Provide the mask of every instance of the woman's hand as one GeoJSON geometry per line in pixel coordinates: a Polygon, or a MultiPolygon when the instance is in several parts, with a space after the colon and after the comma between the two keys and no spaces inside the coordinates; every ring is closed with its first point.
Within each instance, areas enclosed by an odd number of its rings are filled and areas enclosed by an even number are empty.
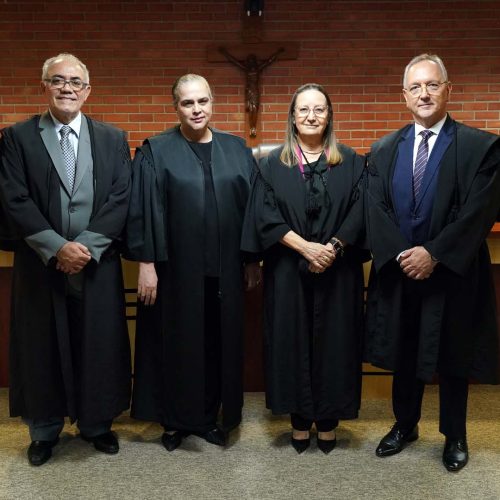
{"type": "Polygon", "coordinates": [[[303,247],[302,255],[308,260],[313,269],[316,269],[312,272],[322,272],[332,265],[335,259],[336,255],[331,244],[324,245],[319,243],[311,242],[307,242],[303,247]]]}
{"type": "Polygon", "coordinates": [[[157,284],[158,280],[156,271],[153,263],[140,262],[139,265],[138,286],[137,293],[138,299],[146,305],[152,305],[155,303],[157,295],[157,284]]]}
{"type": "Polygon", "coordinates": [[[314,242],[310,242],[304,239],[296,233],[290,230],[281,240],[282,243],[300,253],[310,264],[309,269],[313,272],[322,272],[331,265],[335,259],[336,255],[330,242],[325,245],[314,242]]]}

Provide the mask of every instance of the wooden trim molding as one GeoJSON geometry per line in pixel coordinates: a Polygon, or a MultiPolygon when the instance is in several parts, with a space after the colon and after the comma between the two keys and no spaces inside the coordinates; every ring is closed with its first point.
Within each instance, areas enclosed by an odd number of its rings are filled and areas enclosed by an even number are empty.
{"type": "Polygon", "coordinates": [[[0,387],[4,387],[8,386],[8,361],[9,329],[10,307],[10,294],[12,273],[12,269],[8,267],[0,267],[0,387]]]}

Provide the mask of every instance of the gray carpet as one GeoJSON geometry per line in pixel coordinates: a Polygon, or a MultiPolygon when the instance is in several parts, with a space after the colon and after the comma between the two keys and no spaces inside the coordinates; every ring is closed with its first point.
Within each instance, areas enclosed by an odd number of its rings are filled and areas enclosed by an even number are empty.
{"type": "Polygon", "coordinates": [[[91,445],[76,437],[75,427],[66,426],[52,459],[42,467],[34,468],[27,463],[26,452],[29,441],[27,430],[19,420],[7,418],[7,390],[0,389],[0,499],[318,499],[405,499],[472,499],[500,500],[500,387],[474,386],[471,390],[469,409],[469,445],[471,453],[469,465],[457,474],[448,473],[441,464],[442,438],[437,429],[437,392],[435,386],[426,389],[420,439],[398,455],[382,459],[375,456],[374,450],[380,438],[390,427],[392,420],[389,401],[365,401],[359,420],[341,423],[338,429],[338,447],[326,457],[314,445],[300,457],[289,445],[290,433],[288,419],[284,417],[272,417],[265,408],[262,393],[246,393],[243,423],[238,431],[232,433],[228,447],[223,450],[193,436],[184,440],[180,448],[169,454],[160,443],[161,430],[159,425],[134,421],[125,415],[117,420],[114,427],[120,436],[121,450],[117,456],[107,456],[97,452],[91,445]]]}

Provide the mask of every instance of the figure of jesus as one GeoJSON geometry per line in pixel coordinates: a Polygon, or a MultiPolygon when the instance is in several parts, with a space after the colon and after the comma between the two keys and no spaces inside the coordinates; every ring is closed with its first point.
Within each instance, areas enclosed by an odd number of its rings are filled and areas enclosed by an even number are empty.
{"type": "Polygon", "coordinates": [[[246,85],[245,89],[246,105],[246,110],[249,114],[250,136],[255,138],[257,134],[256,128],[258,112],[260,101],[260,96],[259,83],[260,75],[265,68],[272,64],[280,53],[284,52],[284,48],[282,47],[267,59],[260,62],[255,54],[249,54],[244,61],[240,61],[231,54],[223,46],[218,49],[230,62],[244,71],[246,75],[246,85]]]}

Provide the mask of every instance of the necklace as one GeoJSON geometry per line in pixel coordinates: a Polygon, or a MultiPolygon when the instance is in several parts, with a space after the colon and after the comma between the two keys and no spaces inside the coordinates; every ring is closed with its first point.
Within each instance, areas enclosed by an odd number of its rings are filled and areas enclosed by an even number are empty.
{"type": "Polygon", "coordinates": [[[322,149],[318,151],[308,151],[302,148],[301,147],[301,151],[304,153],[316,155],[314,154],[321,154],[323,151],[323,149],[322,149]]]}

